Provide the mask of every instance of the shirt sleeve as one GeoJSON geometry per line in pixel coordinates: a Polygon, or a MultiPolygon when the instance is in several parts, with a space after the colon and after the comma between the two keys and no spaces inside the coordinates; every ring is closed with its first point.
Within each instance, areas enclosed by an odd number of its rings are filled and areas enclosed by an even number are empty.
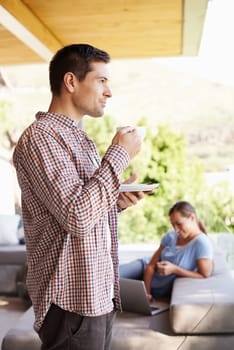
{"type": "Polygon", "coordinates": [[[161,243],[164,247],[169,246],[171,246],[172,240],[172,236],[173,232],[172,231],[168,231],[162,238],[161,243]]]}
{"type": "Polygon", "coordinates": [[[207,235],[203,234],[205,236],[201,236],[199,241],[197,241],[197,259],[213,259],[213,247],[212,243],[207,235]]]}
{"type": "Polygon", "coordinates": [[[60,224],[65,231],[75,235],[81,236],[88,235],[97,222],[106,216],[116,203],[119,194],[120,176],[122,172],[128,164],[129,160],[129,156],[126,150],[122,146],[116,145],[111,145],[108,149],[102,160],[101,164],[90,178],[86,173],[89,164],[85,164],[82,155],[83,150],[81,146],[77,145],[76,155],[77,161],[72,160],[72,154],[66,144],[48,131],[36,132],[30,136],[30,142],[21,145],[23,152],[21,152],[19,164],[23,186],[30,188],[60,224]]]}

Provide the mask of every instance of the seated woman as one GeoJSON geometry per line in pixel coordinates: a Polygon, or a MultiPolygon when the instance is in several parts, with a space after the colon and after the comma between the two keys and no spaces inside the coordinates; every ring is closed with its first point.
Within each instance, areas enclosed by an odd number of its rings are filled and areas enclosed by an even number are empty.
{"type": "Polygon", "coordinates": [[[194,208],[189,202],[181,201],[175,204],[169,211],[169,215],[171,223],[174,229],[166,233],[162,239],[159,247],[145,268],[144,275],[144,280],[149,299],[160,297],[166,297],[170,296],[174,279],[178,277],[205,278],[211,275],[213,264],[213,254],[212,243],[206,234],[206,230],[202,224],[198,219],[194,208]]]}
{"type": "Polygon", "coordinates": [[[197,217],[194,207],[189,202],[181,201],[175,204],[169,211],[169,218],[174,229],[166,233],[162,239],[159,247],[150,260],[146,259],[138,259],[137,261],[121,266],[120,277],[136,278],[138,279],[142,273],[149,299],[163,297],[170,297],[174,280],[178,277],[205,278],[210,276],[212,272],[213,262],[213,247],[204,227],[197,217]]]}

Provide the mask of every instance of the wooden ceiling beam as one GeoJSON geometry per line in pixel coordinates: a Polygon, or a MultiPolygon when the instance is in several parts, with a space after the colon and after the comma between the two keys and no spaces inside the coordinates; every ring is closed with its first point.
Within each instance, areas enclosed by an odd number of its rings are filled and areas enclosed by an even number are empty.
{"type": "Polygon", "coordinates": [[[183,38],[182,43],[182,56],[194,56],[198,55],[202,36],[204,23],[208,4],[208,0],[184,0],[183,19],[184,17],[183,29],[182,34],[183,38]]]}
{"type": "Polygon", "coordinates": [[[0,35],[2,35],[0,43],[1,54],[0,59],[1,64],[10,64],[32,62],[50,61],[53,54],[62,46],[77,42],[87,42],[94,46],[101,47],[110,53],[112,58],[180,56],[193,56],[198,55],[208,0],[127,0],[121,1],[99,0],[90,0],[89,4],[81,0],[74,1],[73,8],[68,7],[66,1],[30,0],[0,0],[0,35]]]}
{"type": "Polygon", "coordinates": [[[52,54],[64,45],[48,30],[48,29],[30,10],[22,1],[18,0],[0,0],[0,23],[10,32],[14,35],[26,45],[30,48],[46,61],[50,61],[52,54]]]}

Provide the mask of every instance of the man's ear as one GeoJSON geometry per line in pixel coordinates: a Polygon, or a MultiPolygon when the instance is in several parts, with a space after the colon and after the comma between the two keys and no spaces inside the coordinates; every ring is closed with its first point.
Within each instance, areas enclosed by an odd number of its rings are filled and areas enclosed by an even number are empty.
{"type": "Polygon", "coordinates": [[[75,89],[77,85],[77,79],[75,75],[71,72],[67,72],[66,74],[65,72],[64,79],[64,83],[65,87],[67,90],[67,91],[71,93],[74,92],[75,89]]]}

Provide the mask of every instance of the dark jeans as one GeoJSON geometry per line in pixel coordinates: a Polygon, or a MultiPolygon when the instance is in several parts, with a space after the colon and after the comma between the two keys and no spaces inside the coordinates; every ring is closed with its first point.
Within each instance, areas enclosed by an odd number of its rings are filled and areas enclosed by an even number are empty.
{"type": "Polygon", "coordinates": [[[54,304],[52,304],[48,312],[40,330],[39,331],[39,335],[42,342],[41,350],[108,350],[110,347],[112,332],[112,328],[116,312],[114,310],[111,312],[105,315],[94,317],[90,317],[82,316],[72,312],[66,311],[54,304]]]}

